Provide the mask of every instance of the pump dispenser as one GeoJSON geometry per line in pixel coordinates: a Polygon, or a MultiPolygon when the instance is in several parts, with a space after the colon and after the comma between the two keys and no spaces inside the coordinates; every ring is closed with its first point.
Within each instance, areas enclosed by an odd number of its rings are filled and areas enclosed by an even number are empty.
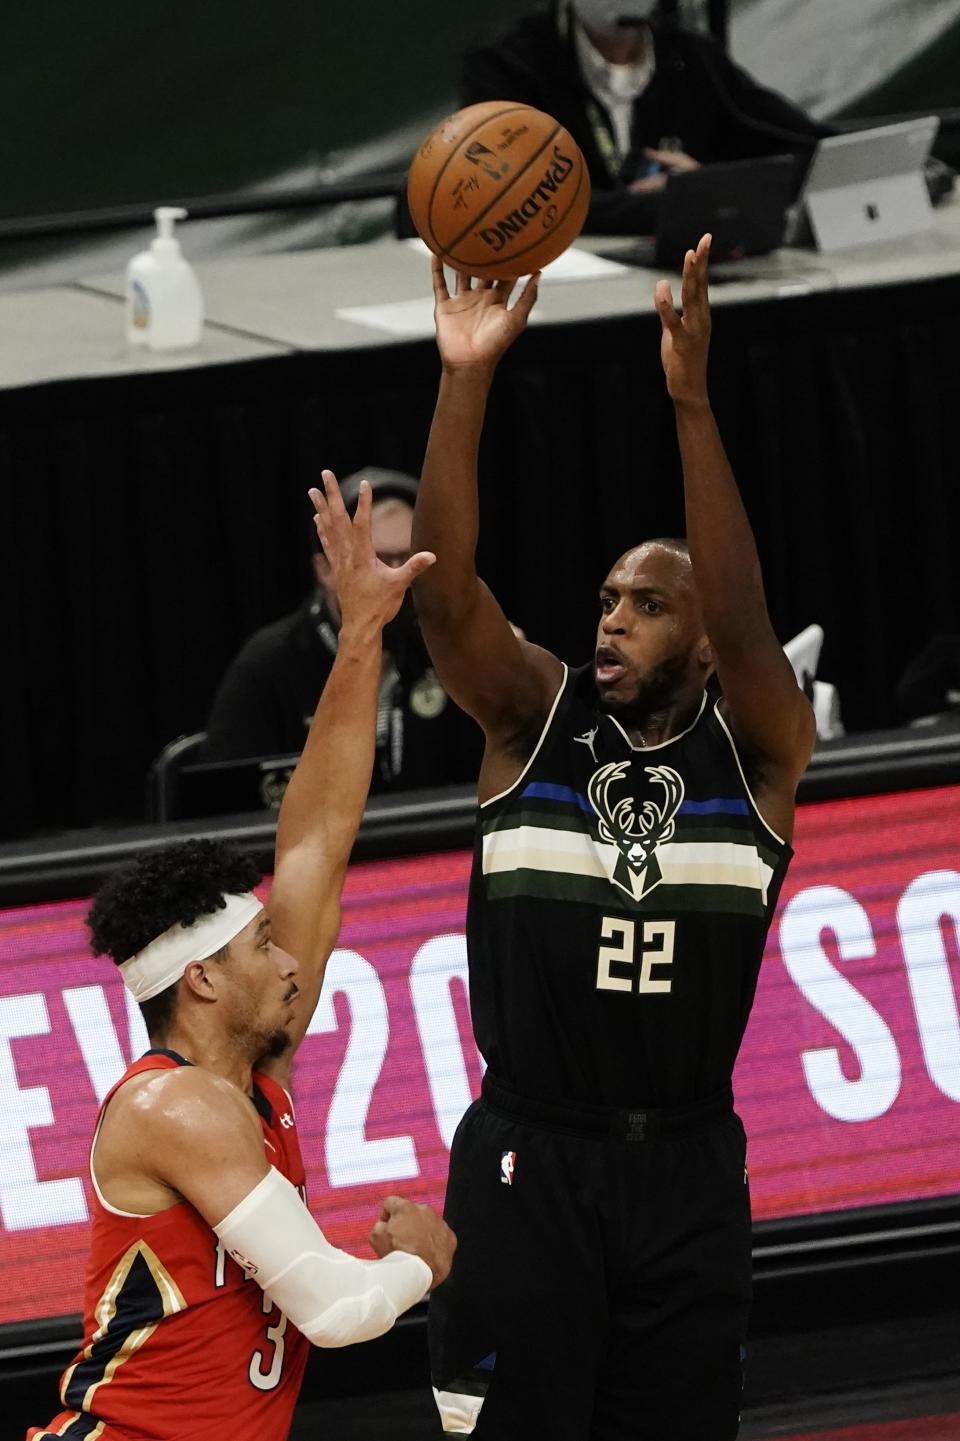
{"type": "Polygon", "coordinates": [[[149,249],[138,254],[128,264],[126,275],[126,329],[128,342],[133,345],[145,345],[154,350],[185,348],[199,344],[202,334],[204,309],[202,295],[196,275],[182,254],[180,244],[174,234],[174,223],[187,217],[186,209],[172,207],[160,207],[153,210],[158,232],[149,249]]]}

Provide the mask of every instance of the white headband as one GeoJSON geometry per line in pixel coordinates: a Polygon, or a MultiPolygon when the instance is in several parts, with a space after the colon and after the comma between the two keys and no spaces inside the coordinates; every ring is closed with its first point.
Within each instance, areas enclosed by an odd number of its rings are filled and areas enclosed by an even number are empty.
{"type": "Polygon", "coordinates": [[[181,978],[190,963],[209,958],[235,938],[264,907],[253,893],[240,895],[226,895],[224,908],[202,917],[190,926],[176,925],[150,943],[141,951],[119,966],[125,984],[136,1002],[143,1002],[159,994],[181,978]]]}

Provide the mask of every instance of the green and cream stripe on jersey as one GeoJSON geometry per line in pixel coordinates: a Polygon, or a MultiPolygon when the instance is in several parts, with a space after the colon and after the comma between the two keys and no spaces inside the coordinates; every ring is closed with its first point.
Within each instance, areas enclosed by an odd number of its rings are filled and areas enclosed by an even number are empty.
{"type": "Polygon", "coordinates": [[[680,803],[663,839],[645,847],[610,841],[611,827],[601,821],[586,797],[562,786],[533,784],[520,795],[518,807],[498,816],[482,817],[482,868],[489,899],[525,897],[609,906],[612,899],[626,908],[725,913],[766,917],[768,887],[780,858],[774,849],[758,843],[746,804],[739,800],[680,803]]]}

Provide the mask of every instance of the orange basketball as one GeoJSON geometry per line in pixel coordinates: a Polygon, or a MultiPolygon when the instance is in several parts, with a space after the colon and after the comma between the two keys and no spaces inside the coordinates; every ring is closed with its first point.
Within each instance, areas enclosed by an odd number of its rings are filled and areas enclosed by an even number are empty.
{"type": "Polygon", "coordinates": [[[525,276],[554,260],[578,237],[586,218],[591,192],[589,177],[581,152],[567,130],[546,114],[518,103],[493,101],[470,106],[443,120],[419,147],[408,176],[408,199],[412,218],[426,246],[457,271],[488,279],[525,276]]]}

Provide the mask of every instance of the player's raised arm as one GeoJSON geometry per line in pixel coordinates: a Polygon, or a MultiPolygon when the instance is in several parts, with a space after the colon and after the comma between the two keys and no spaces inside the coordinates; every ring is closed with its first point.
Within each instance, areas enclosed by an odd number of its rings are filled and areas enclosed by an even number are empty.
{"type": "Polygon", "coordinates": [[[383,627],[396,614],[411,580],[432,564],[431,554],[415,554],[401,567],[386,566],[375,556],[370,527],[372,499],[368,484],[362,483],[355,521],[348,516],[332,472],[323,471],[324,491],[311,490],[318,534],[332,570],[342,614],[337,656],[314,716],[303,753],[288,786],[279,814],[274,882],[270,900],[273,939],[297,960],[301,995],[296,1029],[290,1032],[293,1049],[300,1042],[316,1005],[326,963],[339,931],[341,889],[368,793],[374,755],[377,699],[381,677],[383,627]]]}
{"type": "Polygon", "coordinates": [[[725,709],[733,734],[753,760],[760,783],[754,787],[757,801],[770,825],[781,835],[790,835],[795,787],[809,760],[816,735],[812,709],[798,686],[768,616],[758,555],[752,531],[710,406],[707,385],[707,364],[711,327],[707,272],[711,236],[704,236],[696,251],[687,252],[682,281],[682,315],[675,309],[669,281],[658,282],[655,301],[662,324],[662,355],[669,393],[674,402],[684,478],[687,538],[705,623],[723,693],[725,709]]]}
{"type": "Polygon", "coordinates": [[[414,596],[423,633],[444,688],[484,728],[488,741],[486,768],[490,765],[492,751],[521,756],[532,732],[534,742],[560,684],[563,669],[554,655],[516,637],[497,602],[475,571],[475,554],[478,536],[477,458],[487,399],[497,363],[525,326],[537,294],[537,277],[532,279],[511,310],[507,307],[516,282],[476,282],[459,276],[455,295],[449,295],[441,260],[433,258],[437,337],[444,369],[415,509],[412,545],[435,552],[438,562],[415,581],[414,596]]]}

